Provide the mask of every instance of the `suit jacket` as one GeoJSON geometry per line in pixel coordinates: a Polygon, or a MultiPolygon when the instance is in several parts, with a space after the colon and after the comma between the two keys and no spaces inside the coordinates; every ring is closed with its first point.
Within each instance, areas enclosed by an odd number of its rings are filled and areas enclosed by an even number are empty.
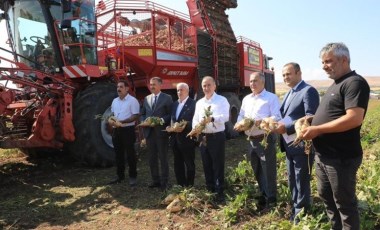
{"type": "Polygon", "coordinates": [[[179,104],[178,100],[172,103],[172,110],[171,119],[173,123],[175,122],[179,122],[183,120],[187,121],[188,122],[183,132],[179,133],[173,133],[172,136],[173,141],[175,141],[179,144],[181,145],[185,145],[190,147],[195,145],[195,141],[194,141],[190,138],[186,137],[186,136],[192,129],[192,121],[194,114],[196,101],[189,97],[186,102],[181,111],[177,120],[176,115],[176,111],[179,104]]]}
{"type": "Polygon", "coordinates": [[[162,137],[167,136],[167,133],[162,131],[167,126],[170,124],[171,115],[172,97],[169,95],[162,92],[161,92],[158,98],[157,99],[156,104],[154,108],[152,108],[152,103],[154,98],[154,94],[151,94],[145,97],[141,111],[141,119],[144,120],[148,117],[153,117],[151,116],[163,118],[165,124],[157,126],[153,127],[144,127],[143,129],[143,133],[145,138],[149,137],[152,133],[155,133],[157,137],[162,137]]]}
{"type": "MultiPolygon", "coordinates": [[[[292,122],[286,125],[287,134],[290,135],[295,133],[294,125],[297,120],[302,117],[306,115],[314,115],[319,105],[319,95],[317,90],[313,87],[303,81],[302,81],[295,90],[291,89],[285,96],[283,102],[280,108],[281,115],[283,119],[290,119],[292,122]],[[287,107],[285,104],[286,100],[291,100],[287,103],[287,107]],[[290,95],[289,95],[291,91],[294,92],[290,95]]],[[[281,136],[281,150],[288,152],[300,153],[304,154],[304,148],[289,147],[281,136]]]]}

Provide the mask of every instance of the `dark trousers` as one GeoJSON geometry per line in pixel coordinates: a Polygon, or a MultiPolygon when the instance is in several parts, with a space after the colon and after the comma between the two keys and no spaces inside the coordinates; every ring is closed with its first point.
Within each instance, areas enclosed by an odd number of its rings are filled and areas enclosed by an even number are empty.
{"type": "Polygon", "coordinates": [[[205,177],[207,189],[211,192],[215,192],[219,194],[223,194],[224,188],[224,178],[225,156],[225,140],[226,140],[224,132],[220,132],[213,134],[205,134],[206,140],[206,146],[202,145],[201,144],[200,149],[205,177]]]}
{"type": "Polygon", "coordinates": [[[186,145],[179,143],[176,141],[174,141],[172,149],[173,149],[174,159],[174,170],[177,182],[178,185],[185,186],[194,186],[195,168],[195,162],[194,164],[195,156],[195,146],[194,144],[190,145],[186,145]]]}
{"type": "Polygon", "coordinates": [[[286,153],[286,160],[288,176],[288,184],[291,192],[292,198],[293,207],[292,212],[292,219],[303,209],[308,210],[310,206],[311,191],[310,184],[310,174],[314,158],[314,154],[310,152],[310,156],[303,153],[299,154],[286,153]]]}
{"type": "Polygon", "coordinates": [[[277,198],[277,178],[276,155],[276,144],[277,136],[274,134],[269,134],[267,140],[268,145],[266,149],[260,144],[261,140],[250,140],[250,151],[251,165],[253,169],[255,177],[258,182],[259,188],[261,193],[266,199],[267,203],[276,202],[277,198]]]}
{"type": "Polygon", "coordinates": [[[168,136],[159,136],[152,133],[146,138],[149,155],[149,164],[153,183],[159,183],[163,186],[166,186],[168,183],[169,175],[168,152],[168,136]],[[160,176],[159,163],[161,167],[161,178],[160,176]]]}
{"type": "Polygon", "coordinates": [[[320,198],[324,201],[327,210],[327,214],[331,222],[332,229],[342,229],[349,230],[360,229],[360,223],[357,200],[355,192],[356,190],[356,173],[362,161],[362,156],[350,159],[330,159],[318,156],[316,156],[315,159],[316,165],[317,187],[320,198]]]}
{"type": "Polygon", "coordinates": [[[112,139],[114,147],[116,164],[117,168],[117,175],[119,179],[125,179],[125,154],[126,152],[129,171],[129,178],[137,178],[137,159],[135,150],[134,146],[136,137],[135,130],[135,126],[130,126],[126,127],[115,128],[113,131],[112,139]]]}

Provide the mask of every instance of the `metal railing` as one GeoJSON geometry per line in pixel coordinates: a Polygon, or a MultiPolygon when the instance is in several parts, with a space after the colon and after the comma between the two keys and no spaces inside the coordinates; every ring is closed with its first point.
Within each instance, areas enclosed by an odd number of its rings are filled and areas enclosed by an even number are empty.
{"type": "Polygon", "coordinates": [[[182,12],[177,11],[153,2],[144,0],[105,0],[104,3],[105,7],[104,11],[114,10],[118,11],[119,10],[146,10],[156,12],[160,12],[174,16],[175,16],[183,20],[190,21],[190,19],[189,15],[182,12]]]}
{"type": "Polygon", "coordinates": [[[236,37],[238,43],[241,42],[243,42],[256,47],[260,47],[260,43],[254,41],[248,38],[241,36],[237,36],[239,37],[236,37]]]}

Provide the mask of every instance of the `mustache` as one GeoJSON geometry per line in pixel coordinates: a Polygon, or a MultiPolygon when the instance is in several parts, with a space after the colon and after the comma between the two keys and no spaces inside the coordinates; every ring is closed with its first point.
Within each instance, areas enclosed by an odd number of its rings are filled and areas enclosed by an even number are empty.
{"type": "Polygon", "coordinates": [[[121,93],[121,90],[117,90],[118,93],[121,93]]]}

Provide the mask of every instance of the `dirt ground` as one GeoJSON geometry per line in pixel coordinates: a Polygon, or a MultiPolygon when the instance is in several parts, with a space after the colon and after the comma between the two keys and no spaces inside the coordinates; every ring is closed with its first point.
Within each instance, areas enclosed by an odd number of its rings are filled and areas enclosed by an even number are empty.
{"type": "MultiPolygon", "coordinates": [[[[209,205],[201,210],[184,211],[175,215],[165,210],[166,206],[160,204],[167,192],[156,189],[150,189],[146,187],[150,182],[150,176],[145,152],[141,152],[139,156],[138,173],[138,186],[130,187],[127,182],[116,185],[106,185],[115,175],[115,168],[87,168],[62,155],[53,155],[43,158],[31,160],[19,153],[0,161],[0,228],[7,229],[214,229],[223,228],[220,212],[222,207],[214,205],[209,205]]],[[[245,137],[227,141],[226,158],[226,167],[235,167],[246,152],[246,144],[245,137]]],[[[199,151],[197,148],[196,161],[197,170],[194,189],[204,190],[204,180],[199,151]]],[[[171,164],[171,184],[175,184],[174,175],[172,167],[172,159],[170,159],[171,164]]]]}

